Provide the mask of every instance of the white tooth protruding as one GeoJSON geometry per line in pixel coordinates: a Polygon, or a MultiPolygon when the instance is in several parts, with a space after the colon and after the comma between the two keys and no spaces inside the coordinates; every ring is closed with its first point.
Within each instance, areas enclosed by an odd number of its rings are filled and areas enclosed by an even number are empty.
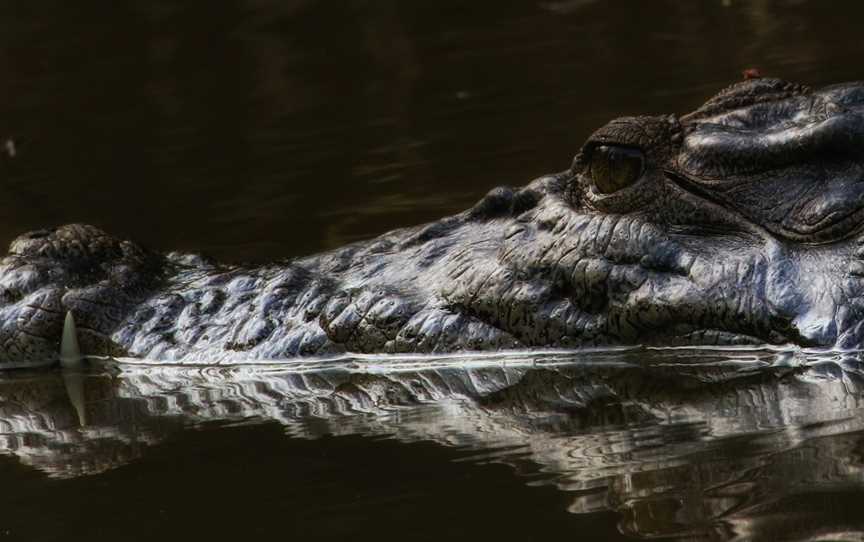
{"type": "Polygon", "coordinates": [[[65,368],[73,368],[82,366],[83,358],[79,346],[76,327],[72,312],[68,310],[65,320],[62,336],[60,350],[60,358],[61,366],[65,368]]]}

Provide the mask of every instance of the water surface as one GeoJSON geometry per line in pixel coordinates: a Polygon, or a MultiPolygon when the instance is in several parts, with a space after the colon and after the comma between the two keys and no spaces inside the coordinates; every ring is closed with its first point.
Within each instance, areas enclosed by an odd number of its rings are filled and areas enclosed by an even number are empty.
{"type": "Polygon", "coordinates": [[[573,354],[501,355],[470,358],[349,359],[315,364],[209,366],[100,362],[84,372],[19,372],[0,374],[0,468],[9,490],[0,498],[8,530],[30,539],[58,537],[73,524],[76,533],[134,540],[185,533],[194,538],[286,534],[307,538],[544,538],[577,532],[597,540],[630,537],[689,539],[861,539],[864,523],[855,505],[864,497],[864,406],[861,399],[864,365],[860,355],[753,349],[652,350],[636,348],[573,354]]]}
{"type": "MultiPolygon", "coordinates": [[[[540,175],[565,169],[587,135],[614,116],[687,112],[749,68],[815,86],[862,78],[860,26],[864,9],[858,2],[759,1],[639,2],[578,0],[435,2],[274,0],[81,2],[7,0],[0,9],[0,243],[26,230],[81,220],[162,250],[192,250],[227,260],[262,260],[310,253],[463,210],[497,184],[521,185],[540,175]]],[[[638,351],[470,360],[422,366],[358,361],[326,367],[270,368],[109,366],[72,376],[54,371],[0,375],[0,538],[28,540],[301,538],[306,539],[577,539],[662,538],[697,540],[861,539],[862,436],[858,361],[852,356],[764,351],[638,351]]]]}

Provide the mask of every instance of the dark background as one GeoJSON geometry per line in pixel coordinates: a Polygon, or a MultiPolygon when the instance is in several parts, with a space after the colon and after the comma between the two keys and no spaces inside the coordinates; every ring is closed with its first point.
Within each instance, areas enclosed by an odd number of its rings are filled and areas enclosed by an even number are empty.
{"type": "Polygon", "coordinates": [[[685,113],[719,89],[741,78],[742,69],[758,66],[763,73],[818,85],[861,77],[863,6],[858,2],[624,1],[558,0],[522,2],[474,1],[289,1],[271,0],[114,2],[5,0],[0,6],[0,138],[15,140],[18,156],[0,160],[0,244],[24,231],[74,221],[88,222],[158,249],[201,251],[226,260],[258,260],[309,253],[462,210],[496,184],[520,185],[541,174],[564,170],[588,133],[620,114],[685,113]]]}
{"type": "MultiPolygon", "coordinates": [[[[260,0],[123,2],[3,0],[0,4],[0,141],[15,141],[16,156],[0,152],[0,244],[24,231],[75,221],[90,223],[158,249],[199,251],[227,260],[260,260],[309,253],[460,211],[497,184],[521,185],[542,174],[565,169],[587,134],[617,115],[687,112],[750,68],[814,86],[864,78],[863,2],[783,1],[634,1],[550,0],[522,1],[260,0]]],[[[579,516],[565,512],[571,498],[549,486],[528,488],[510,467],[459,462],[460,452],[428,443],[408,445],[362,437],[293,440],[272,424],[248,428],[207,427],[182,433],[128,465],[97,476],[55,481],[9,458],[0,462],[0,540],[158,539],[310,537],[386,539],[611,539],[618,536],[615,514],[579,516]]]]}

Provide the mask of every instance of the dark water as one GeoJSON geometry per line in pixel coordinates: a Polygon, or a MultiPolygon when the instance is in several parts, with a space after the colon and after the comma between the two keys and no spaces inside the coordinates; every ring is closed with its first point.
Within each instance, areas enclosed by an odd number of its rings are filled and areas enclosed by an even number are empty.
{"type": "MultiPolygon", "coordinates": [[[[230,260],[257,260],[309,253],[462,210],[495,185],[522,185],[535,176],[564,169],[586,136],[615,115],[686,112],[751,68],[816,86],[862,77],[861,3],[788,1],[610,2],[584,0],[433,2],[354,1],[78,2],[8,0],[0,3],[0,142],[14,142],[14,152],[0,152],[0,243],[30,229],[81,220],[160,249],[190,249],[230,260]]],[[[659,364],[654,353],[636,352],[619,359],[585,357],[536,366],[523,360],[495,360],[491,368],[420,368],[372,375],[346,369],[292,373],[268,370],[114,368],[77,376],[30,372],[0,376],[0,538],[29,540],[140,539],[548,539],[613,540],[618,538],[859,540],[864,538],[864,440],[856,362],[848,360],[794,359],[817,368],[789,369],[787,356],[770,353],[681,352],[659,364]],[[706,367],[682,377],[680,364],[695,361],[706,367]]]]}
{"type": "Polygon", "coordinates": [[[637,350],[590,353],[533,355],[391,361],[364,360],[285,366],[172,367],[135,364],[101,365],[83,373],[54,371],[6,373],[0,377],[0,464],[2,524],[0,534],[29,540],[104,539],[116,540],[269,538],[403,540],[475,539],[532,540],[572,537],[581,540],[611,540],[633,537],[687,540],[860,540],[864,533],[860,504],[864,496],[864,362],[860,356],[757,350],[637,350]]]}

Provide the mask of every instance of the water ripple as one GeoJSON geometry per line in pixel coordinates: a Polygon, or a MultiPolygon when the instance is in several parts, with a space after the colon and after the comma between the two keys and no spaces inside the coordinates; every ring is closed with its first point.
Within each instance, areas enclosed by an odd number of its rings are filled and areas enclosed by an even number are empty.
{"type": "Polygon", "coordinates": [[[286,364],[164,366],[150,363],[101,360],[87,373],[19,373],[0,375],[0,451],[52,477],[66,478],[99,473],[133,461],[170,436],[185,429],[276,421],[292,438],[356,435],[410,442],[433,442],[460,450],[460,462],[507,464],[530,485],[551,485],[572,494],[570,513],[618,510],[623,531],[636,535],[677,534],[697,528],[716,533],[744,533],[757,529],[765,506],[791,496],[808,496],[842,487],[860,491],[864,482],[864,421],[862,399],[864,364],[862,353],[765,348],[703,349],[657,349],[639,348],[572,352],[558,351],[480,356],[384,358],[368,357],[286,364]]]}

